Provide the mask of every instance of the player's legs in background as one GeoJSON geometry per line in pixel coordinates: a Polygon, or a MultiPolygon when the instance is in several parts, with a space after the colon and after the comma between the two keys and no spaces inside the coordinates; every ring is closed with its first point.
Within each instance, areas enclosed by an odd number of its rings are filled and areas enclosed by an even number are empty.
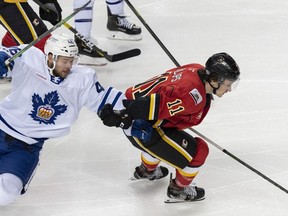
{"type": "Polygon", "coordinates": [[[110,31],[109,38],[113,39],[126,40],[140,40],[142,39],[141,32],[141,27],[138,26],[127,19],[124,13],[124,0],[106,0],[107,8],[108,15],[107,28],[110,31]]]}
{"type": "MultiPolygon", "coordinates": [[[[29,44],[40,36],[48,30],[44,23],[34,11],[31,7],[27,2],[21,3],[6,3],[1,0],[0,3],[0,15],[1,13],[0,20],[2,25],[9,33],[5,34],[4,38],[2,40],[2,45],[7,47],[22,44],[29,44]]],[[[41,50],[44,51],[44,46],[47,39],[50,35],[47,36],[34,45],[41,50]]]]}

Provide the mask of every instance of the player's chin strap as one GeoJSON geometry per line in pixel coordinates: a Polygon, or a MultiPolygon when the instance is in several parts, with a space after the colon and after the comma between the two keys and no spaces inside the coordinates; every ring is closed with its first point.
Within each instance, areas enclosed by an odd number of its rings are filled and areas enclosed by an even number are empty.
{"type": "Polygon", "coordinates": [[[216,92],[220,87],[223,82],[224,81],[219,81],[223,79],[218,79],[217,83],[218,85],[218,87],[214,87],[211,83],[211,81],[209,77],[208,79],[208,83],[211,87],[213,90],[213,94],[217,95],[216,94],[216,92]]]}
{"type": "Polygon", "coordinates": [[[55,68],[56,67],[57,55],[53,55],[53,62],[51,63],[52,65],[52,67],[50,67],[48,59],[48,55],[46,55],[45,58],[46,66],[49,71],[50,74],[54,76],[53,73],[53,71],[55,68]]]}
{"type": "Polygon", "coordinates": [[[210,81],[208,82],[209,84],[213,89],[213,94],[216,94],[216,92],[220,87],[220,85],[222,84],[218,83],[218,87],[216,88],[212,85],[210,81]]]}

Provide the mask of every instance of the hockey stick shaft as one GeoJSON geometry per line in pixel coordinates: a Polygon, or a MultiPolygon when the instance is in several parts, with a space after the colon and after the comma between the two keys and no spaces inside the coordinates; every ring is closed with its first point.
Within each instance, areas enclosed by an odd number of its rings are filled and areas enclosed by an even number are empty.
{"type": "Polygon", "coordinates": [[[204,139],[218,149],[234,159],[235,160],[243,165],[266,180],[286,193],[288,193],[288,190],[277,183],[265,175],[248,164],[242,160],[240,159],[236,156],[220,146],[214,142],[210,139],[199,132],[192,128],[189,128],[190,132],[191,131],[200,137],[204,139]]]}
{"type": "Polygon", "coordinates": [[[73,13],[70,14],[70,15],[63,19],[62,20],[47,31],[41,35],[35,40],[22,49],[12,57],[6,60],[5,63],[7,65],[8,65],[14,60],[21,55],[26,51],[33,46],[38,42],[47,36],[52,32],[58,28],[63,24],[74,16],[80,11],[88,5],[91,1],[92,0],[89,0],[89,1],[79,8],[75,9],[73,13]]]}
{"type": "MultiPolygon", "coordinates": [[[[217,148],[223,152],[228,155],[232,158],[246,167],[260,176],[269,182],[283,191],[287,193],[288,193],[288,190],[277,183],[251,166],[246,163],[225,149],[218,145],[210,139],[200,133],[194,129],[193,128],[189,128],[190,130],[205,140],[209,143],[217,148]]],[[[177,61],[153,31],[134,7],[129,1],[130,0],[124,0],[130,8],[142,23],[149,32],[158,43],[165,52],[177,67],[181,66],[180,65],[177,61]]]]}
{"type": "MultiPolygon", "coordinates": [[[[103,57],[109,61],[112,62],[119,61],[128,58],[140,55],[141,51],[138,49],[134,49],[130,50],[120,53],[114,55],[110,55],[105,51],[104,51],[99,48],[89,40],[84,37],[83,35],[70,25],[66,22],[62,24],[71,31],[74,33],[76,37],[80,39],[85,45],[91,49],[95,49],[99,55],[103,57]]],[[[44,10],[48,11],[51,9],[38,0],[32,0],[37,4],[44,10]]]]}
{"type": "Polygon", "coordinates": [[[180,65],[170,52],[166,47],[161,41],[158,37],[146,22],[138,12],[135,8],[130,2],[129,0],[124,0],[126,3],[137,17],[152,36],[157,42],[160,46],[165,52],[177,67],[180,67],[180,65]]]}

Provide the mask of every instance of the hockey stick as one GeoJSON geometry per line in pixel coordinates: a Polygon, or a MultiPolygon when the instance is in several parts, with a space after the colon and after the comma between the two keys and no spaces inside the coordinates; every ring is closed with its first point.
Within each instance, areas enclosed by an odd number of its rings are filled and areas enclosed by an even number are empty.
{"type": "Polygon", "coordinates": [[[84,4],[84,5],[79,8],[75,9],[73,13],[72,13],[64,19],[63,19],[58,23],[47,31],[41,35],[35,40],[22,49],[12,57],[6,60],[5,63],[7,65],[8,65],[18,57],[24,53],[26,51],[33,46],[38,42],[47,36],[56,29],[60,27],[63,24],[74,16],[80,11],[88,5],[91,1],[92,0],[88,0],[88,2],[84,4]]]}
{"type": "MultiPolygon", "coordinates": [[[[220,146],[218,145],[210,139],[200,133],[194,129],[193,128],[189,128],[189,130],[190,130],[205,140],[209,143],[217,148],[226,154],[249,169],[263,178],[286,193],[288,193],[288,190],[277,183],[251,166],[246,163],[228,151],[224,149],[220,146]]],[[[129,1],[130,0],[124,0],[130,8],[135,14],[146,28],[149,32],[154,38],[177,67],[181,66],[180,65],[177,61],[157,36],[152,30],[141,16],[129,1]]]]}
{"type": "Polygon", "coordinates": [[[130,2],[129,0],[124,0],[130,8],[138,18],[145,27],[157,42],[169,57],[177,67],[180,67],[180,65],[177,61],[165,46],[154,32],[149,26],[146,22],[138,12],[135,8],[130,2]]]}
{"type": "Polygon", "coordinates": [[[137,56],[141,54],[141,50],[139,49],[133,49],[115,54],[110,55],[105,51],[104,51],[97,47],[90,41],[87,39],[74,28],[70,25],[67,23],[62,24],[75,34],[75,36],[81,40],[85,45],[92,49],[96,49],[97,53],[102,56],[106,59],[111,62],[114,62],[137,56]]]}
{"type": "Polygon", "coordinates": [[[207,141],[215,147],[226,154],[231,157],[235,160],[243,165],[263,178],[286,193],[288,193],[288,190],[277,183],[259,171],[254,168],[237,157],[225,149],[224,149],[220,146],[214,142],[210,139],[199,132],[192,128],[190,128],[188,129],[194,133],[207,141]]]}
{"type": "MultiPolygon", "coordinates": [[[[134,49],[119,53],[111,55],[110,55],[105,51],[102,50],[94,45],[91,41],[87,39],[80,33],[74,28],[66,22],[65,22],[62,24],[75,34],[75,36],[81,40],[85,45],[91,49],[95,49],[99,55],[111,62],[114,62],[122,60],[136,56],[140,55],[141,53],[140,49],[134,49]]],[[[38,0],[32,0],[37,4],[44,10],[48,11],[51,9],[38,0]]]]}

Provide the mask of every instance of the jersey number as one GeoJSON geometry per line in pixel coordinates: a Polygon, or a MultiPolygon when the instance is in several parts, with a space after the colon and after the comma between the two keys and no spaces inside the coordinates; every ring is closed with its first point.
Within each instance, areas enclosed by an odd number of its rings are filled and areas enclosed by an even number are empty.
{"type": "Polygon", "coordinates": [[[99,82],[96,82],[95,84],[97,92],[100,93],[100,92],[105,90],[101,85],[99,82]]]}
{"type": "Polygon", "coordinates": [[[169,110],[169,112],[171,116],[175,115],[175,114],[183,111],[184,109],[184,107],[178,105],[182,104],[182,101],[180,99],[176,99],[176,100],[172,102],[168,102],[167,105],[167,106],[169,110]],[[172,108],[174,107],[177,106],[177,108],[175,109],[172,108]]]}
{"type": "Polygon", "coordinates": [[[137,98],[146,96],[147,95],[156,87],[161,83],[165,82],[168,78],[169,77],[165,76],[161,75],[163,76],[157,77],[155,78],[139,84],[135,86],[134,85],[133,98],[137,98]]]}

